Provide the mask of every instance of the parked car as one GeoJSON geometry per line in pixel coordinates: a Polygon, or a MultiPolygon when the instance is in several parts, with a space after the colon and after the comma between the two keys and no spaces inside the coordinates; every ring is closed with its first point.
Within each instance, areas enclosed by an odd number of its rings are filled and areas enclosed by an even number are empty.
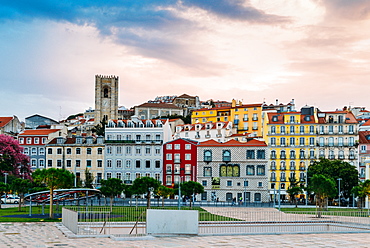
{"type": "Polygon", "coordinates": [[[1,202],[2,204],[7,203],[11,203],[18,204],[20,200],[21,199],[17,196],[9,196],[6,198],[1,198],[1,202]]]}

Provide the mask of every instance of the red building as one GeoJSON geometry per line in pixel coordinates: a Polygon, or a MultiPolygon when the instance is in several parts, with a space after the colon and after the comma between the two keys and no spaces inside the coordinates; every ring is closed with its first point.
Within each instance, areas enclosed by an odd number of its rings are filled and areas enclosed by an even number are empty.
{"type": "Polygon", "coordinates": [[[197,146],[198,142],[192,140],[179,138],[168,142],[163,145],[163,184],[168,187],[173,188],[176,183],[187,181],[197,181],[197,146]]]}

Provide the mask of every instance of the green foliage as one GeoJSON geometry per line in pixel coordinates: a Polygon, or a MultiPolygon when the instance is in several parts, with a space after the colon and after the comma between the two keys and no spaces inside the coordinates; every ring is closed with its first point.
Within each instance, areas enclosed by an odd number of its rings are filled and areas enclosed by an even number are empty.
{"type": "Polygon", "coordinates": [[[316,197],[317,205],[320,211],[319,212],[319,217],[321,217],[321,209],[324,207],[325,201],[328,197],[332,197],[336,195],[336,188],[335,183],[333,179],[324,175],[318,174],[315,175],[314,174],[309,185],[309,187],[316,195],[316,197]]]}
{"type": "Polygon", "coordinates": [[[96,135],[100,136],[104,136],[105,134],[105,127],[107,124],[107,120],[103,119],[100,123],[96,125],[92,128],[92,133],[93,131],[96,135]]]}
{"type": "Polygon", "coordinates": [[[322,159],[319,161],[317,161],[308,167],[308,181],[309,179],[308,185],[310,185],[313,175],[318,174],[324,175],[332,179],[336,182],[338,178],[342,178],[341,185],[340,184],[341,189],[340,189],[346,199],[350,196],[352,188],[358,185],[358,172],[355,166],[343,161],[339,160],[334,160],[322,159]]]}
{"type": "Polygon", "coordinates": [[[133,183],[132,187],[134,195],[135,194],[146,194],[147,202],[147,207],[150,208],[150,200],[151,192],[152,192],[158,189],[159,186],[161,185],[159,181],[151,177],[143,177],[139,178],[136,178],[133,183]]]}
{"type": "Polygon", "coordinates": [[[296,205],[297,208],[297,201],[296,196],[299,194],[303,193],[303,189],[301,187],[297,186],[294,186],[290,187],[287,191],[287,192],[289,195],[291,200],[293,199],[296,205]]]}
{"type": "Polygon", "coordinates": [[[362,208],[363,204],[364,201],[366,196],[370,196],[370,180],[367,180],[363,182],[359,182],[357,186],[353,187],[352,191],[350,192],[352,193],[357,197],[359,198],[358,207],[361,208],[362,208]]]}
{"type": "Polygon", "coordinates": [[[32,187],[32,183],[31,181],[27,179],[23,179],[17,178],[12,183],[10,187],[12,191],[17,193],[20,197],[19,205],[18,208],[20,212],[21,210],[21,205],[23,201],[25,193],[28,193],[31,187],[32,187]]]}
{"type": "Polygon", "coordinates": [[[110,198],[110,206],[112,212],[114,197],[120,194],[121,194],[125,187],[125,186],[120,179],[116,178],[110,178],[106,180],[101,180],[101,188],[99,189],[103,195],[110,198]]]}
{"type": "MultiPolygon", "coordinates": [[[[181,190],[182,195],[186,196],[190,199],[192,199],[192,196],[195,194],[202,193],[204,192],[204,188],[200,183],[192,181],[188,181],[180,184],[181,190]]],[[[190,201],[190,208],[192,205],[192,201],[190,201]]]]}
{"type": "Polygon", "coordinates": [[[32,175],[32,176],[35,182],[38,183],[44,184],[48,187],[50,191],[49,196],[50,194],[50,208],[49,215],[50,213],[50,218],[53,218],[53,192],[55,189],[64,188],[70,188],[73,186],[74,180],[74,174],[64,169],[60,169],[50,168],[48,169],[41,169],[43,170],[37,169],[32,175]]]}
{"type": "Polygon", "coordinates": [[[162,208],[164,205],[164,199],[168,197],[174,193],[172,188],[169,188],[163,185],[160,185],[157,190],[154,191],[155,194],[161,197],[162,197],[162,208]]]}
{"type": "Polygon", "coordinates": [[[91,188],[92,190],[93,186],[94,177],[93,175],[89,170],[87,167],[85,170],[85,187],[87,188],[91,188]]]}

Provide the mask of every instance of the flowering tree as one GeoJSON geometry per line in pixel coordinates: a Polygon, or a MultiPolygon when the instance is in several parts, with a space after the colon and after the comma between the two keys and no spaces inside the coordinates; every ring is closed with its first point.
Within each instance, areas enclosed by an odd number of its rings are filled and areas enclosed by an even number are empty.
{"type": "Polygon", "coordinates": [[[22,177],[25,179],[30,179],[31,170],[29,162],[29,157],[23,153],[23,149],[18,143],[15,139],[10,136],[1,134],[0,137],[0,171],[3,175],[3,173],[8,173],[17,177],[22,177]]]}

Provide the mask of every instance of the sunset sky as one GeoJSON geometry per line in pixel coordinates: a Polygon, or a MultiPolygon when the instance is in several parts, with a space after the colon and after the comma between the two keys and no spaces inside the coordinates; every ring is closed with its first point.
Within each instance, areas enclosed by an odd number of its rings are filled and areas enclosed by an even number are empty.
{"type": "Polygon", "coordinates": [[[94,1],[80,0],[2,0],[0,7],[0,75],[1,89],[0,94],[1,116],[17,115],[21,120],[36,113],[59,120],[71,114],[80,113],[94,105],[95,74],[120,76],[120,105],[131,107],[143,103],[160,95],[177,95],[186,94],[199,96],[201,100],[227,100],[238,99],[246,103],[275,103],[276,98],[285,104],[294,98],[298,109],[307,104],[317,107],[321,110],[334,110],[347,105],[369,107],[370,77],[370,0],[201,0],[98,0],[94,1]]]}

